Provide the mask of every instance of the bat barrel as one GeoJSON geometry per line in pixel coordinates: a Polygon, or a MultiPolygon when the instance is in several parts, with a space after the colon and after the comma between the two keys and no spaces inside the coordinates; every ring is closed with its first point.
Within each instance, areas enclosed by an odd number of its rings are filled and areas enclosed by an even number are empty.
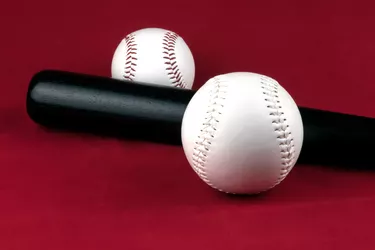
{"type": "Polygon", "coordinates": [[[34,75],[30,82],[27,97],[27,113],[34,122],[50,128],[93,133],[103,135],[107,135],[130,139],[139,139],[171,144],[181,144],[180,133],[182,117],[185,109],[194,92],[188,90],[169,87],[156,87],[149,84],[138,84],[128,81],[117,80],[109,78],[63,71],[45,70],[34,75]]]}
{"type": "MultiPolygon", "coordinates": [[[[185,109],[196,91],[164,86],[157,86],[145,83],[137,84],[129,81],[117,80],[111,78],[54,70],[46,70],[36,74],[31,80],[27,95],[27,112],[31,119],[37,123],[50,128],[79,131],[112,136],[129,139],[144,140],[177,145],[181,145],[181,124],[185,109]]],[[[303,107],[299,107],[303,122],[304,130],[304,140],[299,163],[314,164],[323,164],[374,168],[375,162],[372,153],[375,140],[375,119],[314,109],[303,107]]]]}

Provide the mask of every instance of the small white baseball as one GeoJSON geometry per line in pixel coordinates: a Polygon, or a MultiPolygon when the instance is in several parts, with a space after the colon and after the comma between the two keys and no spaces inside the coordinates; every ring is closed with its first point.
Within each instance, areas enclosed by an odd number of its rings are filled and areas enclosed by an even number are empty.
{"type": "Polygon", "coordinates": [[[189,103],[183,117],[181,132],[183,149],[189,163],[198,176],[208,185],[223,192],[235,194],[255,194],[266,191],[281,183],[294,166],[300,154],[303,140],[303,123],[298,107],[291,96],[278,82],[271,78],[263,75],[247,72],[236,72],[216,76],[207,81],[195,94],[189,103]]]}
{"type": "Polygon", "coordinates": [[[137,82],[191,89],[193,85],[195,76],[195,65],[192,53],[188,46],[181,36],[172,31],[159,28],[145,28],[129,34],[120,42],[115,51],[112,59],[111,70],[112,78],[137,82]]]}

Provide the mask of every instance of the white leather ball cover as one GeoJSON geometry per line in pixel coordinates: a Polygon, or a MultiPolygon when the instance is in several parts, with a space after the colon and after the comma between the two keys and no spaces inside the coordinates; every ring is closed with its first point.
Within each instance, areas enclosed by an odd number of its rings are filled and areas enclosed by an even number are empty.
{"type": "Polygon", "coordinates": [[[116,79],[132,81],[136,82],[170,86],[191,89],[194,81],[195,73],[195,65],[192,53],[188,46],[181,36],[172,31],[159,28],[145,28],[129,34],[123,39],[117,47],[112,58],[111,71],[112,78],[116,79]]]}
{"type": "Polygon", "coordinates": [[[226,193],[243,194],[255,194],[271,189],[280,183],[288,174],[294,166],[300,154],[303,140],[303,126],[301,116],[298,107],[290,95],[278,82],[271,78],[263,75],[247,72],[235,72],[214,77],[209,80],[198,90],[189,103],[183,117],[181,134],[184,152],[190,165],[202,180],[210,186],[226,193]]]}

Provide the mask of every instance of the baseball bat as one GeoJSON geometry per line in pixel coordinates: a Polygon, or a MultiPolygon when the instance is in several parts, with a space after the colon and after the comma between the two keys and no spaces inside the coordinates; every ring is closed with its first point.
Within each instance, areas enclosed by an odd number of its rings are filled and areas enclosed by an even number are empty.
{"type": "MultiPolygon", "coordinates": [[[[174,145],[181,145],[181,124],[185,109],[196,91],[173,87],[152,85],[148,83],[138,83],[106,77],[56,70],[43,70],[34,75],[29,84],[26,101],[27,114],[34,122],[48,128],[82,132],[86,132],[132,140],[143,140],[174,145]]],[[[350,166],[357,168],[373,168],[375,164],[372,156],[373,146],[375,139],[375,118],[353,115],[298,106],[302,117],[304,129],[304,139],[298,163],[310,164],[350,166]]]]}

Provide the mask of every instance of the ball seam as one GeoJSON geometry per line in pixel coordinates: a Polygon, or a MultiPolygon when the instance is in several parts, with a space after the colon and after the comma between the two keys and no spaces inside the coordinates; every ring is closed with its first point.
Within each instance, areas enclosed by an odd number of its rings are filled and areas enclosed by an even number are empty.
{"type": "Polygon", "coordinates": [[[203,181],[211,187],[220,191],[225,192],[225,191],[219,188],[212,183],[207,176],[206,168],[206,164],[208,157],[209,151],[216,134],[217,126],[220,122],[220,116],[222,116],[222,110],[224,107],[224,103],[223,103],[226,98],[227,90],[227,85],[221,80],[217,77],[215,77],[210,80],[213,81],[213,87],[210,91],[209,99],[209,103],[207,107],[206,115],[203,122],[200,130],[200,134],[198,135],[194,145],[193,153],[192,158],[192,166],[194,170],[203,181]]]}
{"type": "Polygon", "coordinates": [[[163,41],[163,57],[166,68],[167,74],[171,82],[174,87],[178,87],[185,88],[186,86],[183,76],[178,66],[176,58],[176,53],[175,48],[177,41],[179,37],[176,33],[169,31],[168,31],[164,34],[163,41]]]}
{"type": "Polygon", "coordinates": [[[123,74],[124,79],[131,81],[134,79],[136,70],[135,67],[138,65],[136,64],[137,58],[137,44],[135,40],[135,35],[136,34],[132,33],[125,37],[125,41],[127,49],[126,50],[126,57],[124,69],[124,76],[123,74]]]}
{"type": "Polygon", "coordinates": [[[272,119],[272,124],[277,137],[277,141],[279,145],[280,151],[282,168],[278,177],[274,184],[267,188],[266,190],[270,189],[281,183],[289,173],[293,166],[296,158],[295,153],[295,149],[293,136],[291,131],[289,131],[289,126],[283,112],[281,111],[282,107],[280,101],[278,90],[279,84],[272,79],[266,76],[261,76],[260,79],[263,92],[269,113],[272,119]]]}

